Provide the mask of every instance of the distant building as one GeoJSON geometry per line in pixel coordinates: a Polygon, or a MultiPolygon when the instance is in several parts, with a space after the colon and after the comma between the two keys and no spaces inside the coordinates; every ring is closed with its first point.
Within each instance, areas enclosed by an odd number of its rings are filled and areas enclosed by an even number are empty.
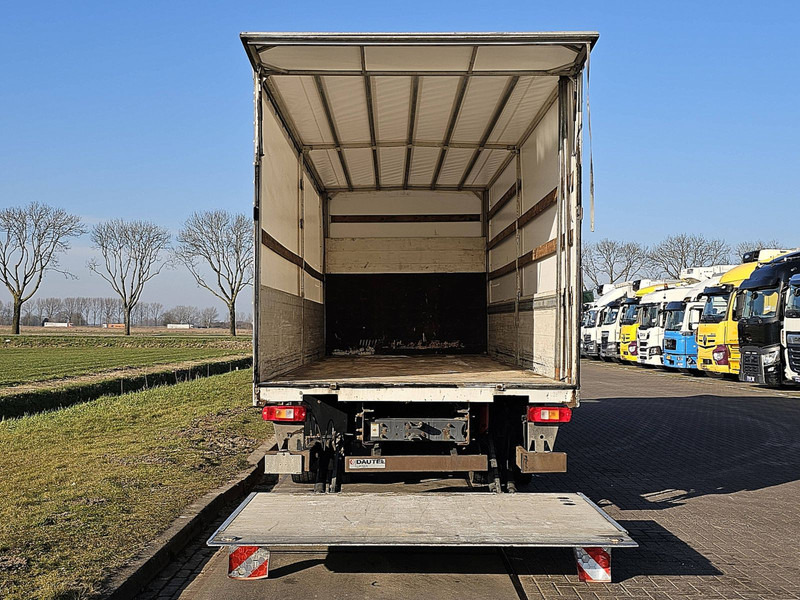
{"type": "Polygon", "coordinates": [[[188,323],[169,323],[165,326],[169,329],[189,329],[193,328],[193,325],[188,323]]]}
{"type": "Polygon", "coordinates": [[[73,327],[73,324],[69,322],[58,322],[46,321],[42,323],[44,327],[62,328],[73,327]]]}
{"type": "Polygon", "coordinates": [[[101,325],[103,328],[116,329],[122,329],[126,328],[124,323],[105,323],[101,325]]]}

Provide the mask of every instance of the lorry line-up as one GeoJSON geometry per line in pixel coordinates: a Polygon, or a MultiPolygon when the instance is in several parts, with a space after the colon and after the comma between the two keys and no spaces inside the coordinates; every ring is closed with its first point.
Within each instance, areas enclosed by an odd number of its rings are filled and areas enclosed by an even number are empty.
{"type": "Polygon", "coordinates": [[[584,70],[597,33],[378,34],[248,33],[241,37],[254,72],[255,160],[254,404],[274,427],[276,446],[263,457],[267,473],[291,475],[295,493],[253,493],[207,542],[230,547],[230,576],[247,580],[268,575],[269,549],[283,546],[376,545],[435,546],[573,546],[580,576],[588,580],[610,580],[609,548],[636,545],[623,529],[581,494],[510,494],[533,475],[566,471],[567,454],[555,448],[560,425],[567,426],[579,404],[580,249],[584,70]],[[354,479],[369,487],[382,474],[433,473],[471,477],[477,491],[466,493],[338,493],[354,479]]]}
{"type": "Polygon", "coordinates": [[[585,305],[582,326],[582,355],[591,358],[598,357],[691,372],[708,372],[736,375],[742,381],[777,386],[785,382],[800,383],[800,278],[795,275],[800,269],[800,251],[766,249],[745,254],[741,266],[722,265],[683,270],[679,281],[667,282],[636,281],[601,287],[598,300],[585,305]],[[593,352],[593,340],[604,338],[612,341],[618,336],[619,344],[597,344],[606,351],[593,352]],[[605,314],[607,319],[600,326],[599,316],[605,314]]]}

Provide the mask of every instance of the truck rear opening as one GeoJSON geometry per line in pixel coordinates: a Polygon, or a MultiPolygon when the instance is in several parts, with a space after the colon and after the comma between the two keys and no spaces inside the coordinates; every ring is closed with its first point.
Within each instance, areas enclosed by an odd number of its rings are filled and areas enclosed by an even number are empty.
{"type": "Polygon", "coordinates": [[[560,421],[532,420],[530,406],[545,407],[544,415],[578,406],[579,358],[581,163],[583,70],[597,33],[500,34],[243,34],[241,35],[255,74],[255,224],[256,244],[254,404],[302,408],[303,420],[273,419],[278,447],[265,459],[270,473],[291,473],[296,481],[339,489],[342,472],[432,471],[485,473],[499,489],[538,472],[564,472],[567,455],[553,450],[560,421]]]}

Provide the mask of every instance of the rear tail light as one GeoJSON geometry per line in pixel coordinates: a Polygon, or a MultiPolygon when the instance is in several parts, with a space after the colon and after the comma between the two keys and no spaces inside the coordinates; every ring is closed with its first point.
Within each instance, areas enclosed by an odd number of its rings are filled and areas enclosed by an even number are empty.
{"type": "Polygon", "coordinates": [[[288,422],[303,422],[306,418],[306,408],[302,406],[282,406],[268,405],[263,408],[262,413],[262,417],[265,421],[288,422]]]}
{"type": "Polygon", "coordinates": [[[566,407],[551,407],[533,406],[528,408],[528,421],[540,423],[564,423],[570,421],[572,412],[570,408],[566,407]]]}
{"type": "Polygon", "coordinates": [[[712,355],[714,362],[719,365],[729,365],[729,350],[727,345],[718,345],[713,349],[712,355]]]}

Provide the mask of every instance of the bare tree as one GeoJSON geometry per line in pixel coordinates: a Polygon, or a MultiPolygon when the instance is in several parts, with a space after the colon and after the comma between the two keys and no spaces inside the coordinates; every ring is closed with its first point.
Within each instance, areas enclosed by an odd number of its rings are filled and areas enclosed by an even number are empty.
{"type": "Polygon", "coordinates": [[[213,323],[218,319],[218,312],[216,308],[212,307],[201,309],[198,316],[198,321],[202,327],[208,328],[212,327],[213,323]]]}
{"type": "Polygon", "coordinates": [[[64,210],[35,202],[23,207],[11,207],[0,210],[0,279],[6,286],[11,294],[13,307],[12,334],[19,334],[21,306],[33,296],[39,288],[45,273],[49,271],[58,271],[68,275],[65,271],[60,271],[58,267],[59,255],[69,250],[69,238],[85,233],[85,229],[79,217],[69,214],[64,210]]]}
{"type": "Polygon", "coordinates": [[[160,319],[162,315],[163,311],[163,304],[155,302],[149,304],[149,315],[150,321],[153,326],[159,325],[160,319]]]}
{"type": "Polygon", "coordinates": [[[89,316],[91,308],[91,299],[86,297],[78,297],[76,304],[76,312],[78,317],[78,321],[83,325],[88,325],[89,321],[89,316]]]}
{"type": "Polygon", "coordinates": [[[41,316],[42,320],[46,319],[50,321],[58,319],[62,314],[64,310],[64,304],[61,298],[55,297],[50,297],[41,299],[41,316]]]}
{"type": "Polygon", "coordinates": [[[199,311],[195,306],[177,305],[164,314],[164,318],[170,323],[189,324],[195,324],[198,320],[199,311]]]}
{"type": "Polygon", "coordinates": [[[582,249],[583,274],[596,288],[605,283],[613,283],[630,280],[643,272],[647,263],[647,247],[635,242],[622,242],[605,238],[594,244],[585,244],[582,249]]]}
{"type": "Polygon", "coordinates": [[[198,285],[208,290],[228,306],[231,335],[236,335],[236,300],[242,289],[253,282],[253,267],[254,263],[252,225],[244,215],[233,215],[226,211],[208,211],[193,214],[187,219],[177,237],[178,245],[175,251],[175,256],[192,274],[198,285]],[[211,272],[209,279],[203,274],[211,272]]]}
{"type": "Polygon", "coordinates": [[[733,252],[737,262],[741,260],[743,255],[749,252],[760,250],[767,248],[778,249],[783,247],[780,242],[774,239],[766,241],[760,240],[752,241],[743,241],[737,244],[733,248],[733,252]]]}
{"type": "Polygon", "coordinates": [[[79,324],[80,319],[78,311],[78,298],[72,297],[68,297],[63,300],[64,309],[66,316],[66,321],[74,323],[79,324]]]}
{"type": "Polygon", "coordinates": [[[103,262],[99,263],[96,258],[90,261],[87,268],[99,275],[109,283],[120,298],[125,325],[125,335],[130,335],[130,313],[139,301],[145,284],[159,273],[167,263],[161,258],[170,243],[170,235],[167,229],[146,221],[133,221],[127,222],[120,219],[114,219],[96,225],[92,230],[91,237],[94,247],[100,251],[103,262]]]}
{"type": "Polygon", "coordinates": [[[676,279],[680,277],[680,272],[685,268],[727,263],[730,259],[731,250],[729,245],[722,239],[707,239],[702,235],[686,234],[670,235],[652,248],[648,254],[648,262],[654,275],[662,275],[676,279]]]}
{"type": "Polygon", "coordinates": [[[114,318],[116,305],[114,298],[107,297],[102,299],[102,319],[105,323],[107,325],[114,322],[114,318]]]}

